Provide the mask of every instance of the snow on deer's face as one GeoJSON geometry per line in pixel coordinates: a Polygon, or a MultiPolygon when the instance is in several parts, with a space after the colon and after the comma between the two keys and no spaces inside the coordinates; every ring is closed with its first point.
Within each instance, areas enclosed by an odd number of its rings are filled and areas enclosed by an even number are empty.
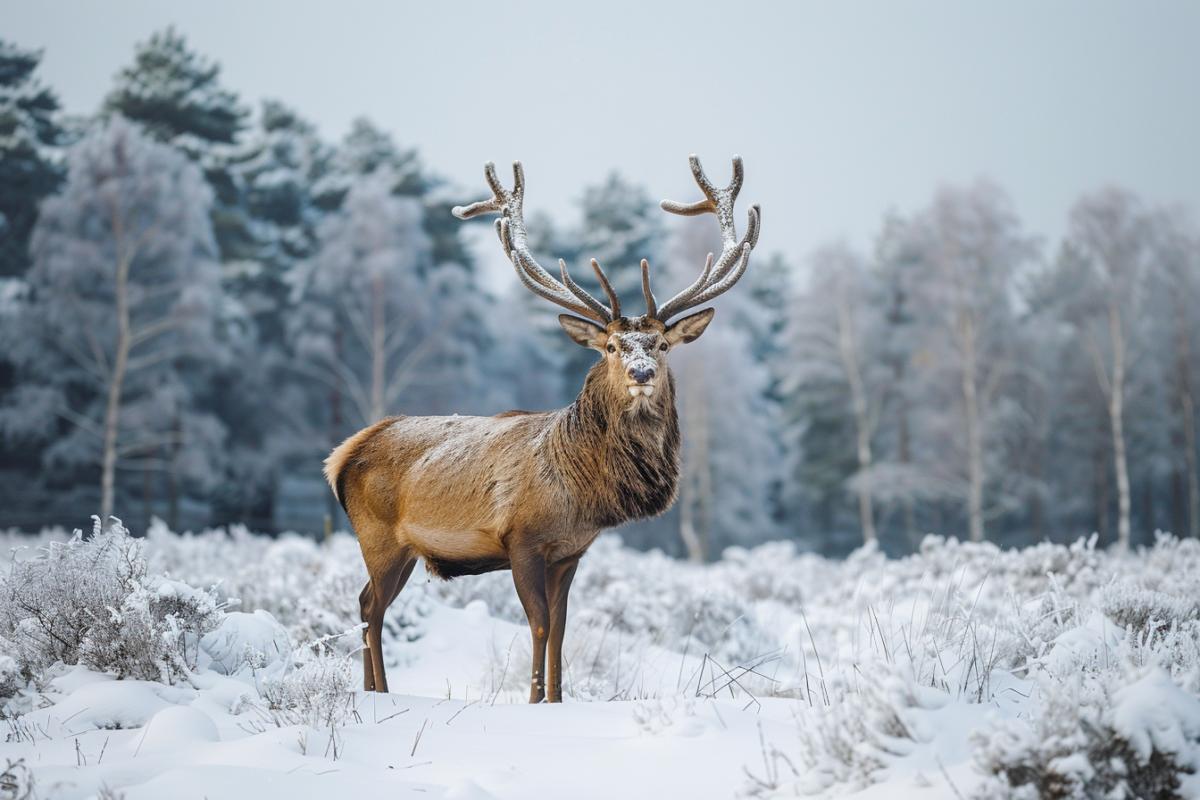
{"type": "Polygon", "coordinates": [[[660,324],[652,324],[619,326],[616,322],[607,327],[621,329],[608,332],[605,348],[605,358],[608,363],[614,383],[624,386],[630,397],[637,399],[652,397],[659,379],[666,372],[666,354],[670,348],[665,336],[665,328],[660,324]]]}
{"type": "Polygon", "coordinates": [[[644,405],[659,392],[667,374],[667,353],[675,346],[698,338],[714,314],[710,308],[668,326],[653,317],[641,316],[633,318],[621,317],[604,326],[565,315],[559,318],[565,330],[580,345],[598,350],[603,356],[603,369],[609,383],[621,397],[627,395],[636,406],[644,405]]]}

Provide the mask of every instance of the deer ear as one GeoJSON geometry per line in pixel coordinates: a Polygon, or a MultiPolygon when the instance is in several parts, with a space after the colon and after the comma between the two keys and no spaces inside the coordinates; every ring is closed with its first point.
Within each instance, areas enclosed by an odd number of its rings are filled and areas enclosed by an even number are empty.
{"type": "Polygon", "coordinates": [[[573,341],[582,346],[599,350],[603,350],[608,338],[607,332],[604,328],[593,322],[566,314],[559,314],[558,319],[562,328],[573,341]]]}
{"type": "Polygon", "coordinates": [[[715,308],[708,308],[685,317],[670,325],[665,332],[665,337],[672,346],[682,343],[689,343],[699,338],[705,330],[715,314],[715,308]]]}

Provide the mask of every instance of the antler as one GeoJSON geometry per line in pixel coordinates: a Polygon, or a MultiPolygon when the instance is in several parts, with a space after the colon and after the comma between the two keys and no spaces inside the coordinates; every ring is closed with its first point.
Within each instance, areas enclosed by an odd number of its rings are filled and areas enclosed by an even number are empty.
{"type": "Polygon", "coordinates": [[[653,308],[645,266],[643,261],[643,288],[647,297],[648,313],[665,323],[673,316],[685,310],[707,302],[724,293],[740,279],[748,266],[750,252],[756,246],[759,234],[760,206],[754,205],[749,209],[747,231],[742,240],[738,240],[733,216],[735,203],[743,182],[744,172],[741,156],[733,156],[733,174],[730,184],[724,188],[716,188],[706,176],[695,154],[688,157],[692,173],[706,199],[687,204],[665,200],[660,204],[664,211],[685,216],[714,213],[717,217],[722,237],[722,250],[714,265],[713,254],[709,254],[702,273],[693,283],[658,309],[653,308]]]}
{"type": "Polygon", "coordinates": [[[492,161],[485,164],[485,178],[492,191],[492,198],[473,203],[465,207],[457,206],[452,209],[454,216],[465,220],[487,213],[498,213],[502,216],[496,220],[496,230],[505,253],[513,265],[522,283],[535,294],[562,306],[579,315],[605,325],[620,316],[619,300],[601,266],[594,258],[591,265],[610,303],[606,306],[577,284],[570,276],[565,261],[559,260],[561,283],[536,262],[528,246],[527,233],[523,217],[524,177],[522,165],[517,160],[513,164],[514,183],[511,192],[500,183],[492,161]]]}

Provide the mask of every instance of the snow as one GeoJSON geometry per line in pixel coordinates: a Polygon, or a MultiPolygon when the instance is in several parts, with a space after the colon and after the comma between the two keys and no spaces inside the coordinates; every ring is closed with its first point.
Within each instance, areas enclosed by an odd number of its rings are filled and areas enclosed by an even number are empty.
{"type": "Polygon", "coordinates": [[[1151,668],[1142,678],[1116,691],[1115,695],[1116,705],[1113,712],[1114,729],[1129,741],[1136,755],[1145,762],[1155,750],[1184,755],[1193,768],[1200,769],[1200,698],[1182,691],[1162,668],[1151,668]]]}
{"type": "MultiPolygon", "coordinates": [[[[782,544],[730,551],[719,563],[701,567],[623,548],[613,537],[600,538],[581,566],[572,597],[563,705],[527,705],[529,636],[506,572],[441,584],[417,573],[391,611],[384,632],[391,694],[362,693],[357,602],[362,570],[354,539],[338,534],[322,544],[296,537],[269,539],[242,530],[177,536],[158,526],[137,549],[114,539],[102,546],[141,557],[129,596],[208,611],[215,582],[221,607],[201,637],[194,666],[172,682],[120,678],[93,659],[89,666],[37,666],[3,704],[10,735],[0,747],[0,761],[44,797],[92,798],[107,790],[125,798],[377,797],[466,798],[858,797],[873,798],[1037,797],[1032,785],[1009,785],[1030,770],[1054,774],[1087,793],[1170,758],[1180,793],[1200,788],[1186,770],[1200,768],[1200,628],[1188,599],[1200,561],[1200,543],[1161,537],[1153,549],[1135,554],[1106,553],[1085,542],[1012,551],[929,538],[915,557],[889,561],[875,548],[863,548],[844,561],[829,561],[782,544]],[[1103,743],[1128,742],[1128,751],[1105,751],[1086,731],[1099,730],[1103,743]]],[[[48,532],[30,542],[9,534],[7,545],[27,544],[13,575],[62,533],[48,532]]],[[[76,539],[51,552],[68,568],[101,544],[76,539]]],[[[32,658],[25,648],[8,659],[32,658]]],[[[85,584],[72,596],[91,597],[85,584]]]]}

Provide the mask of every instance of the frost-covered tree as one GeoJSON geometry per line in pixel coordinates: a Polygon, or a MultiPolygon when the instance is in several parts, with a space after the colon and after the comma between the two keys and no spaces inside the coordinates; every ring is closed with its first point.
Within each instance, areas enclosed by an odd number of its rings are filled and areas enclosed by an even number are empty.
{"type": "Polygon", "coordinates": [[[937,193],[931,205],[914,220],[914,235],[918,236],[920,280],[915,282],[917,314],[929,323],[921,336],[930,412],[924,415],[925,435],[940,439],[942,453],[951,454],[949,480],[962,476],[969,535],[974,542],[984,539],[986,518],[1002,507],[1003,495],[988,502],[989,462],[998,452],[996,445],[1005,409],[1004,390],[1020,366],[1012,336],[1015,329],[1013,316],[1014,280],[1035,253],[1033,241],[1023,232],[1007,195],[995,184],[983,180],[964,188],[944,188],[937,193]]]}
{"type": "Polygon", "coordinates": [[[427,254],[414,267],[440,291],[457,293],[457,309],[445,332],[441,356],[445,370],[454,374],[454,380],[426,387],[420,395],[427,407],[479,413],[507,399],[498,395],[490,374],[493,348],[500,338],[493,329],[495,315],[488,313],[495,304],[475,279],[475,266],[462,237],[463,227],[448,210],[462,198],[454,195],[422,163],[416,151],[399,146],[390,134],[364,119],[358,119],[334,151],[327,170],[314,188],[318,205],[325,210],[339,209],[349,191],[366,178],[385,182],[393,196],[411,199],[418,205],[427,254]]]}
{"type": "Polygon", "coordinates": [[[261,338],[271,344],[282,343],[284,321],[290,289],[290,270],[299,262],[311,257],[315,249],[317,226],[324,215],[317,202],[315,187],[328,169],[330,150],[319,138],[313,125],[282,103],[268,100],[263,103],[257,121],[230,167],[253,225],[253,238],[257,246],[256,258],[235,264],[226,277],[226,285],[256,320],[261,338]]]}
{"type": "Polygon", "coordinates": [[[839,396],[826,399],[849,413],[845,429],[851,436],[837,444],[838,451],[854,450],[857,467],[850,477],[857,500],[860,529],[865,543],[877,539],[873,492],[873,440],[883,405],[888,374],[879,348],[884,326],[879,307],[871,303],[870,275],[865,260],[843,243],[824,246],[812,255],[809,284],[793,306],[787,333],[788,350],[786,388],[792,393],[799,391],[812,392],[820,387],[839,396]]]}
{"type": "Polygon", "coordinates": [[[318,250],[298,275],[301,303],[294,327],[297,371],[348,399],[348,409],[331,409],[332,423],[343,428],[338,435],[366,425],[399,408],[406,387],[448,379],[429,358],[448,329],[448,321],[426,269],[430,249],[422,228],[422,214],[419,203],[392,195],[392,177],[386,172],[359,181],[348,193],[339,212],[320,225],[318,250]]]}
{"type": "Polygon", "coordinates": [[[1180,208],[1158,210],[1151,218],[1156,301],[1166,306],[1165,313],[1150,316],[1161,323],[1156,351],[1164,363],[1165,382],[1169,387],[1172,424],[1168,445],[1175,465],[1172,494],[1180,499],[1173,504],[1187,510],[1172,516],[1176,532],[1200,539],[1200,478],[1197,427],[1198,368],[1197,359],[1200,354],[1200,320],[1193,310],[1200,306],[1200,233],[1191,217],[1180,208]]]}
{"type": "MultiPolygon", "coordinates": [[[[779,407],[773,395],[773,377],[766,363],[757,356],[755,330],[761,328],[766,343],[769,313],[759,307],[759,293],[750,290],[750,276],[757,265],[750,264],[743,284],[720,296],[713,304],[723,323],[711,327],[701,341],[671,353],[670,364],[675,379],[682,445],[679,495],[674,513],[678,535],[690,560],[700,561],[716,557],[728,546],[753,544],[774,537],[778,530],[775,517],[777,488],[787,471],[780,437],[781,419],[779,407]]],[[[684,220],[672,226],[667,258],[661,259],[659,268],[651,267],[657,289],[665,298],[694,281],[709,253],[722,251],[717,229],[706,217],[702,226],[697,220],[684,220]]],[[[638,298],[641,289],[627,289],[625,297],[638,298]]]]}
{"type": "Polygon", "coordinates": [[[899,510],[906,539],[914,547],[918,540],[918,505],[940,499],[938,484],[931,469],[932,455],[914,435],[914,418],[921,406],[921,390],[918,370],[922,319],[916,313],[917,283],[920,279],[920,249],[907,220],[889,213],[876,240],[870,285],[874,288],[870,302],[883,320],[877,343],[878,355],[887,374],[887,388],[878,431],[879,452],[873,455],[876,462],[872,484],[873,494],[884,510],[899,510]]]}
{"type": "Polygon", "coordinates": [[[192,142],[204,145],[210,143],[233,143],[243,126],[247,114],[234,93],[224,88],[219,82],[220,66],[189,49],[185,36],[168,26],[137,46],[133,64],[121,70],[106,101],[107,108],[141,124],[156,139],[182,145],[192,142]]]}
{"type": "Polygon", "coordinates": [[[41,52],[21,48],[0,38],[0,278],[22,275],[29,264],[28,243],[40,201],[56,188],[62,176],[56,151],[62,137],[62,131],[58,121],[59,104],[55,94],[36,79],[35,72],[41,58],[41,52]]]}
{"type": "Polygon", "coordinates": [[[183,151],[201,167],[214,193],[212,222],[223,262],[255,258],[257,249],[239,186],[231,172],[230,162],[237,154],[236,143],[246,123],[249,111],[241,105],[236,94],[221,85],[219,65],[191,49],[185,37],[171,27],[151,35],[148,40],[137,45],[133,63],[120,71],[104,105],[105,112],[119,114],[139,124],[155,139],[169,143],[183,151]]]}
{"type": "Polygon", "coordinates": [[[1072,262],[1078,287],[1070,307],[1070,320],[1077,330],[1079,344],[1093,366],[1095,378],[1106,399],[1111,437],[1111,448],[1117,495],[1117,544],[1124,549],[1129,546],[1131,531],[1131,498],[1127,449],[1125,405],[1129,370],[1140,348],[1135,335],[1146,298],[1145,274],[1148,267],[1150,238],[1146,216],[1137,198],[1123,189],[1109,188],[1082,197],[1071,210],[1069,242],[1076,257],[1072,262]]]}
{"type": "Polygon", "coordinates": [[[125,120],[114,116],[70,150],[63,191],[45,202],[32,242],[34,262],[28,274],[28,294],[7,342],[21,370],[22,382],[2,414],[7,433],[53,440],[45,452],[46,469],[62,464],[99,470],[99,511],[105,520],[113,513],[121,471],[148,470],[204,476],[220,447],[221,424],[192,404],[185,375],[201,362],[220,357],[213,339],[213,326],[219,299],[219,272],[208,213],[212,195],[198,170],[174,149],[154,142],[125,120]]]}

